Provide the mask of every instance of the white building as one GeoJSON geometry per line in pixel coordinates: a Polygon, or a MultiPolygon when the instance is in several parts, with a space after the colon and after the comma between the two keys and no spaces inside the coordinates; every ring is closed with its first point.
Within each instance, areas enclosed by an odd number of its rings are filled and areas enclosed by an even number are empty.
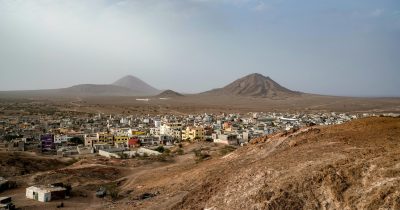
{"type": "Polygon", "coordinates": [[[154,124],[155,128],[160,128],[161,126],[161,121],[159,120],[154,120],[154,124]]]}
{"type": "Polygon", "coordinates": [[[99,140],[99,139],[96,133],[92,134],[85,134],[84,138],[85,144],[85,146],[92,146],[93,144],[97,144],[99,140]]]}
{"type": "Polygon", "coordinates": [[[226,134],[214,133],[212,134],[213,142],[218,143],[230,145],[238,145],[239,143],[239,141],[236,134],[226,134]]]}
{"type": "Polygon", "coordinates": [[[160,136],[160,128],[158,127],[154,128],[150,128],[150,135],[156,136],[160,136]]]}
{"type": "Polygon", "coordinates": [[[160,135],[163,135],[170,136],[176,139],[181,140],[182,130],[182,124],[180,123],[166,123],[160,127],[160,135]]]}
{"type": "Polygon", "coordinates": [[[122,117],[120,120],[120,124],[128,124],[129,120],[126,118],[122,117]]]}
{"type": "Polygon", "coordinates": [[[114,135],[119,136],[126,136],[130,137],[132,136],[132,132],[133,132],[131,128],[114,128],[116,129],[111,129],[111,131],[114,135]]]}
{"type": "Polygon", "coordinates": [[[72,137],[69,137],[65,135],[55,135],[54,138],[54,143],[59,144],[63,143],[67,143],[72,137]]]}
{"type": "Polygon", "coordinates": [[[33,186],[26,188],[26,197],[30,199],[36,200],[42,202],[50,202],[51,200],[64,199],[66,195],[66,188],[62,187],[58,187],[50,185],[51,186],[33,186]]]}

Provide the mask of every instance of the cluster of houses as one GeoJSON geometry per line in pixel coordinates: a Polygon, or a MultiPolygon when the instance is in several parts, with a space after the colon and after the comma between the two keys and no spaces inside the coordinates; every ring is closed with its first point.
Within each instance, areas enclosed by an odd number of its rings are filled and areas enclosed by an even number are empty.
{"type": "MultiPolygon", "coordinates": [[[[81,114],[75,113],[71,115],[25,115],[21,116],[11,115],[0,115],[0,150],[19,151],[33,151],[64,156],[74,155],[97,154],[110,158],[115,158],[152,155],[161,155],[153,149],[161,145],[168,147],[183,141],[207,141],[230,145],[244,145],[254,138],[272,133],[299,128],[304,126],[340,124],[357,118],[373,116],[373,114],[321,113],[310,114],[300,113],[295,114],[283,113],[253,113],[241,114],[237,113],[231,114],[200,114],[196,115],[132,116],[95,114],[81,114]]],[[[37,201],[46,202],[67,197],[69,189],[61,184],[39,185],[26,188],[26,197],[37,201]]],[[[14,184],[0,177],[0,192],[12,188],[14,184]]],[[[0,197],[0,207],[6,207],[12,209],[13,205],[10,197],[0,197]]]]}
{"type": "Polygon", "coordinates": [[[0,149],[19,151],[35,151],[66,156],[71,155],[78,155],[94,153],[104,154],[109,153],[129,153],[126,151],[135,151],[127,156],[134,154],[152,153],[152,151],[143,152],[143,149],[150,149],[160,145],[169,146],[182,141],[208,141],[231,145],[244,145],[254,138],[280,131],[311,125],[321,125],[340,124],[353,119],[370,116],[370,114],[324,113],[307,114],[303,113],[292,114],[286,113],[253,113],[241,114],[237,113],[229,114],[204,114],[192,115],[134,116],[95,114],[79,114],[75,113],[71,115],[48,115],[0,116],[0,141],[3,140],[0,149]],[[140,152],[136,150],[143,148],[140,152]]]}

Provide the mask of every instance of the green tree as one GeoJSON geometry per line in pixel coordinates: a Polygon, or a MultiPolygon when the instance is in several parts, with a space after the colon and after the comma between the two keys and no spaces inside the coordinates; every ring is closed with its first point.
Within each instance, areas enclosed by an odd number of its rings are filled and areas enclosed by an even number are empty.
{"type": "Polygon", "coordinates": [[[165,148],[162,146],[160,146],[155,149],[155,150],[161,153],[164,153],[165,152],[165,148]]]}

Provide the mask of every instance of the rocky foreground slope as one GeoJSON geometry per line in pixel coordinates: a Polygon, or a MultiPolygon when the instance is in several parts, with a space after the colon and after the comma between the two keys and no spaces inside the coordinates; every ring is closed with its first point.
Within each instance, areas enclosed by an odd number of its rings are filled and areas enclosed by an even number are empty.
{"type": "Polygon", "coordinates": [[[73,196],[69,199],[63,201],[66,209],[226,209],[377,209],[400,209],[400,118],[375,117],[353,121],[342,125],[304,128],[294,133],[282,133],[253,140],[251,144],[231,152],[234,148],[208,142],[186,143],[171,149],[171,154],[157,158],[112,159],[90,156],[76,160],[47,156],[42,156],[32,153],[16,153],[4,152],[0,153],[0,175],[17,183],[19,188],[0,193],[0,196],[12,196],[15,204],[22,209],[56,209],[55,203],[40,203],[25,198],[25,187],[37,184],[48,184],[58,182],[71,184],[73,196]],[[108,187],[110,195],[103,199],[94,197],[94,193],[101,186],[108,187]]]}
{"type": "MultiPolygon", "coordinates": [[[[121,190],[128,190],[131,195],[147,192],[155,192],[156,196],[139,203],[135,203],[135,208],[142,209],[295,209],[400,209],[400,118],[385,118],[381,117],[358,120],[338,126],[308,128],[289,135],[276,135],[265,142],[247,146],[219,158],[213,158],[196,164],[177,167],[171,167],[156,171],[150,171],[147,175],[143,174],[133,180],[128,180],[121,186],[121,190]]],[[[119,201],[120,208],[132,208],[123,201],[119,201]]]]}

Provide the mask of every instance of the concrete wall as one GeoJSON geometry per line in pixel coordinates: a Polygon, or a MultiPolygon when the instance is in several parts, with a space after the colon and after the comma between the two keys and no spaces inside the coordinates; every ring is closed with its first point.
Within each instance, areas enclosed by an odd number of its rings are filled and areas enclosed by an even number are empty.
{"type": "Polygon", "coordinates": [[[141,157],[142,156],[146,153],[148,155],[161,155],[161,153],[157,151],[152,150],[144,148],[139,148],[137,151],[137,155],[138,153],[141,157]]]}
{"type": "Polygon", "coordinates": [[[99,150],[99,155],[109,158],[121,158],[120,155],[113,153],[103,150],[99,150]]]}
{"type": "Polygon", "coordinates": [[[90,147],[79,147],[78,145],[77,149],[78,153],[82,155],[86,154],[90,154],[94,152],[92,148],[90,147]]]}
{"type": "Polygon", "coordinates": [[[213,143],[218,143],[225,144],[229,145],[229,144],[228,140],[216,139],[212,140],[215,142],[213,143]]]}

